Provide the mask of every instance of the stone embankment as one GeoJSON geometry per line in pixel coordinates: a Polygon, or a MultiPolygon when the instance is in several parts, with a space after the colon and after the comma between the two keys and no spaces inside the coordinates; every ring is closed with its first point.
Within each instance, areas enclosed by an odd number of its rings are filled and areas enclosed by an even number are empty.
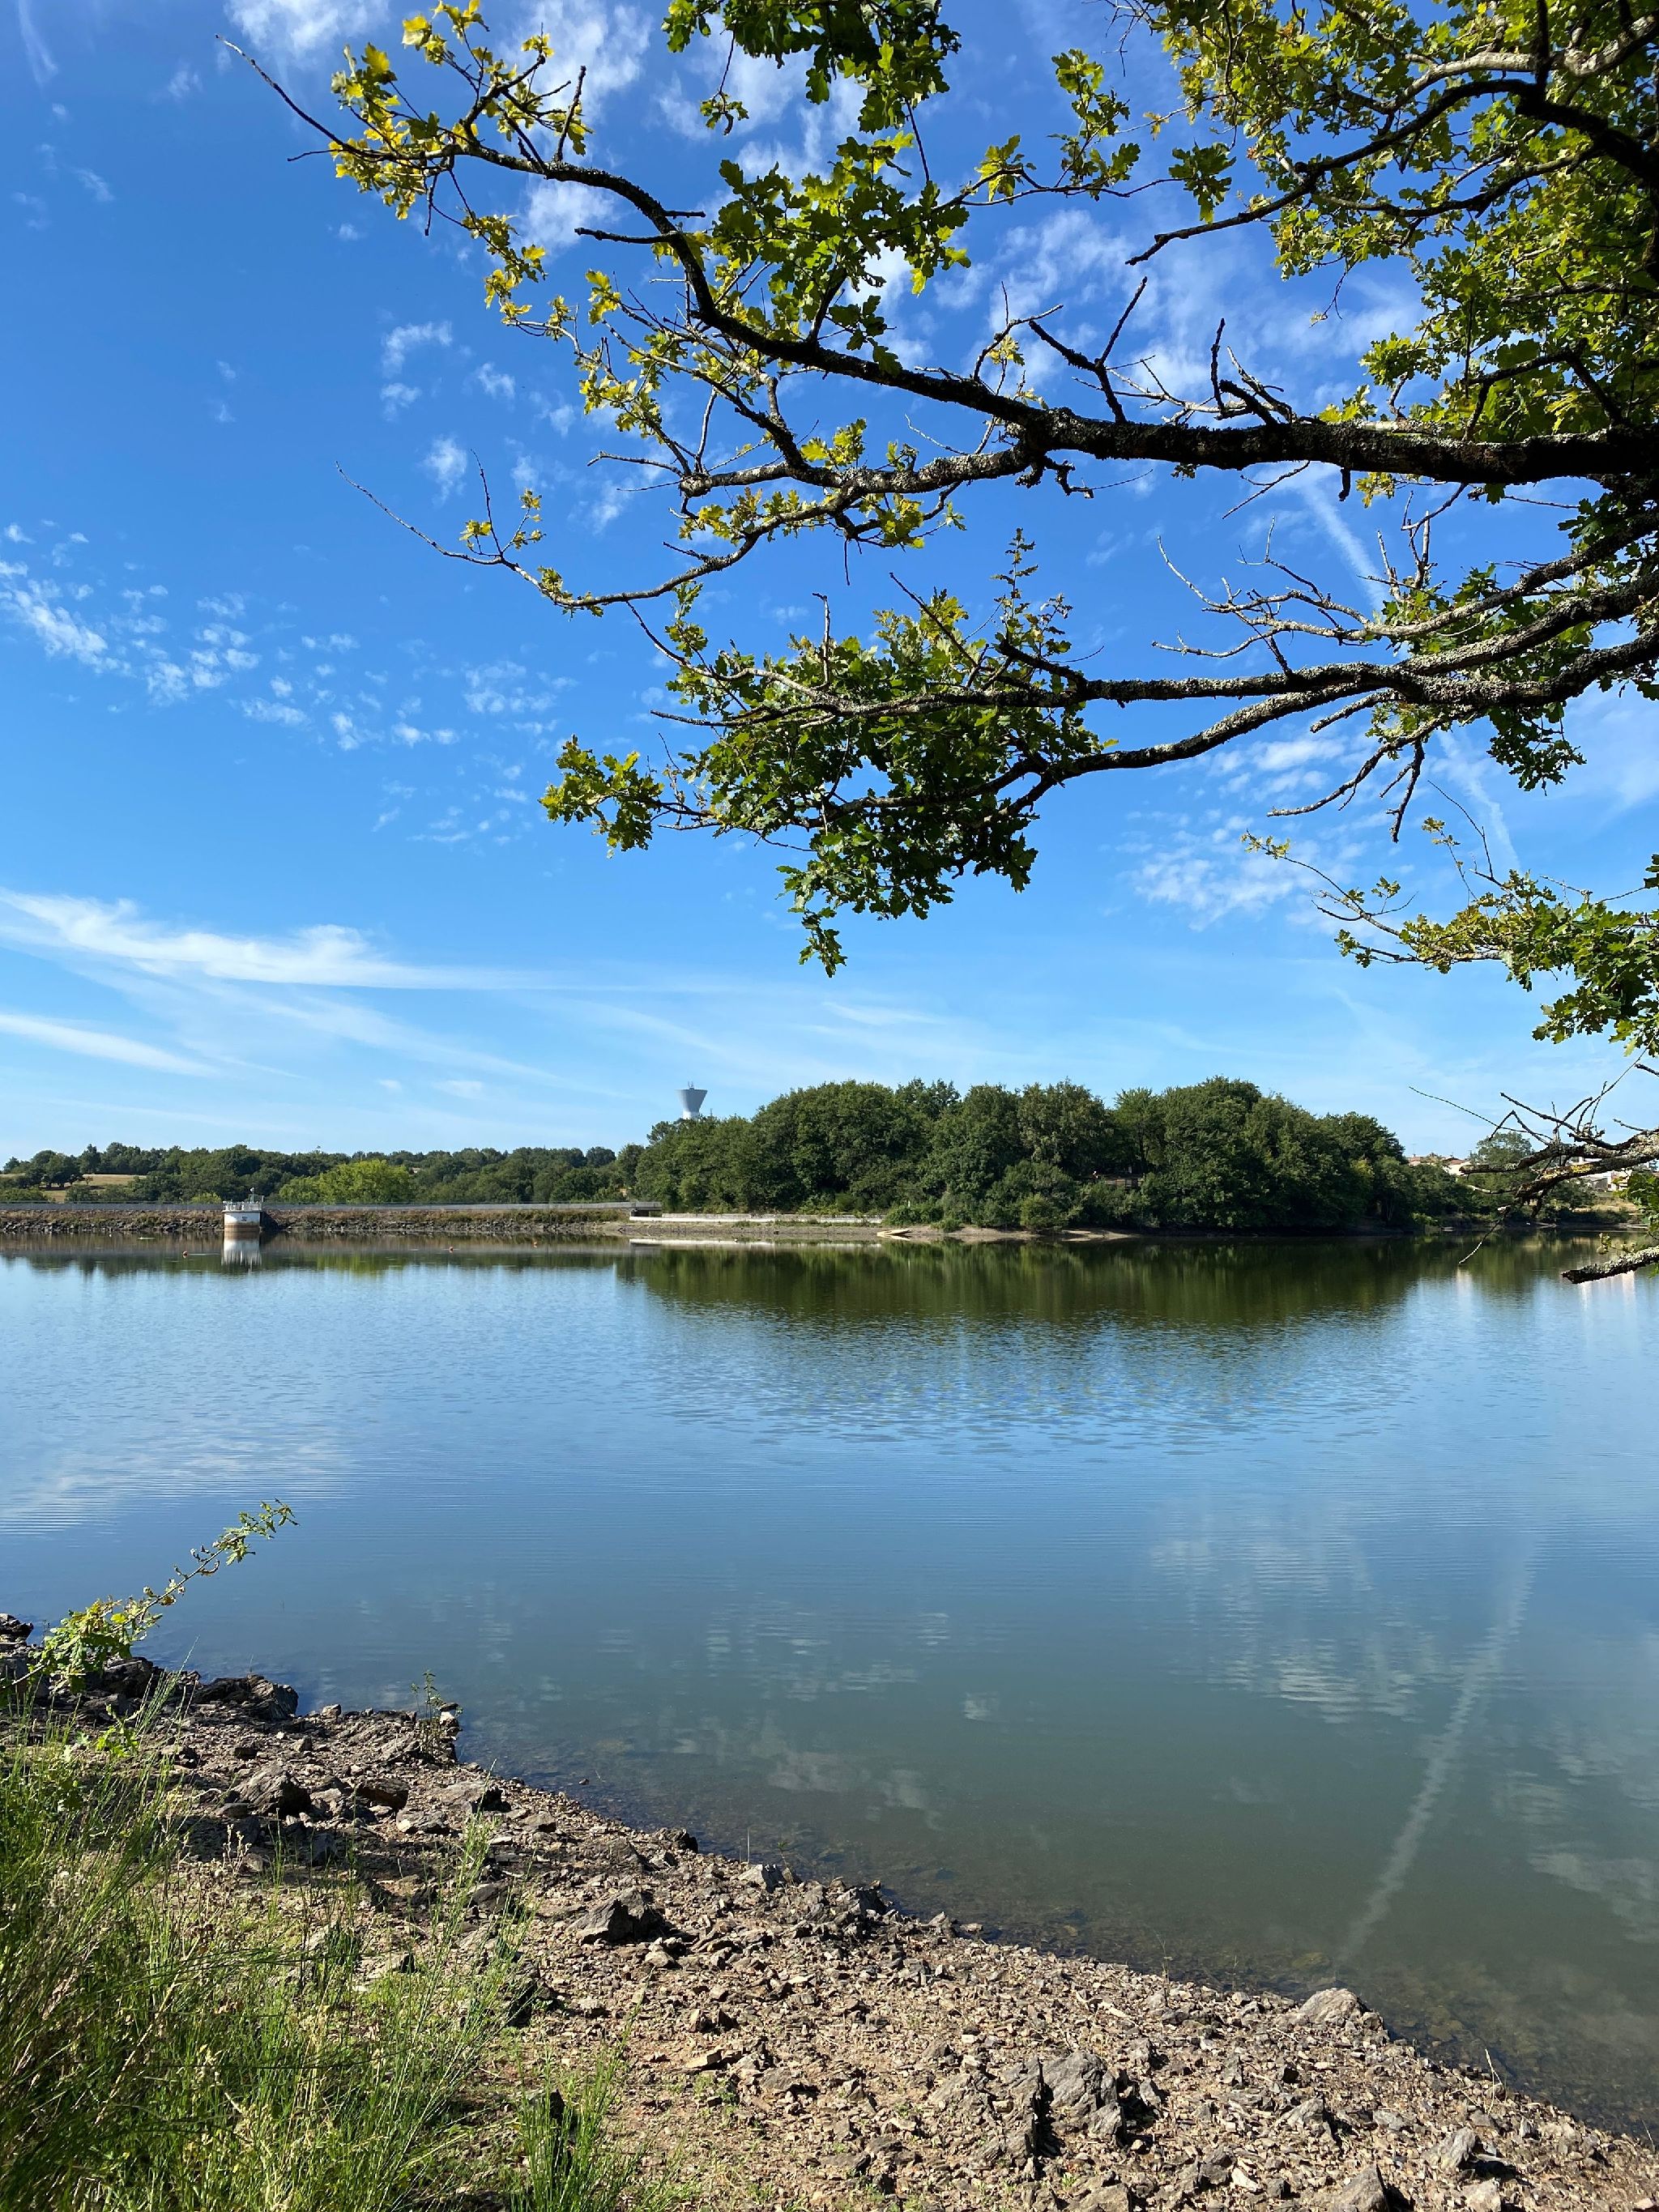
{"type": "MultiPolygon", "coordinates": [[[[297,1244],[348,1243],[356,1245],[473,1243],[505,1245],[605,1240],[730,1243],[872,1241],[881,1233],[878,1220],[860,1217],[781,1215],[634,1214],[627,1206],[292,1206],[274,1203],[264,1208],[265,1237],[297,1244]]],[[[216,1248],[222,1237],[222,1212],[218,1205],[33,1205],[0,1207],[0,1241],[180,1242],[197,1249],[216,1248]]]]}
{"type": "MultiPolygon", "coordinates": [[[[620,2048],[619,2124],[673,2166],[695,2205],[855,2208],[884,2195],[929,2212],[1173,2212],[1255,2203],[1352,2212],[1654,2212],[1659,2161],[1651,2145],[1586,2126],[1498,2081],[1439,2066],[1397,2042],[1350,1990],[1327,1988],[1304,2002],[1208,1988],[989,1942],[947,1921],[904,1918],[874,1887],[796,1880],[788,1869],[707,1855],[684,1832],[635,1832],[558,1796],[456,1762],[454,1715],[299,1710],[295,1692],[254,1675],[205,1683],[181,1675],[151,1735],[173,1761],[191,1848],[228,1882],[255,1879],[281,1858],[289,1910],[319,1881],[331,1913],[347,1906],[363,1978],[418,1966],[434,1905],[468,1824],[483,1821],[490,1837],[462,1940],[481,1960],[505,1950],[511,1961],[510,2019],[525,2033],[525,2063],[585,2066],[620,2048]]],[[[157,1686],[155,1670],[136,1659],[109,1669],[87,1721],[132,1711],[157,1686]]],[[[0,1675],[20,1666],[25,1626],[0,1615],[0,1675]]]]}
{"type": "MultiPolygon", "coordinates": [[[[289,1207],[275,1205],[264,1209],[265,1234],[300,1243],[414,1241],[511,1243],[624,1235],[636,1224],[625,1207],[584,1209],[527,1206],[432,1208],[380,1206],[289,1207]]],[[[198,1247],[217,1246],[223,1236],[222,1208],[216,1205],[64,1205],[0,1206],[0,1240],[52,1239],[182,1242],[198,1247]]]]}

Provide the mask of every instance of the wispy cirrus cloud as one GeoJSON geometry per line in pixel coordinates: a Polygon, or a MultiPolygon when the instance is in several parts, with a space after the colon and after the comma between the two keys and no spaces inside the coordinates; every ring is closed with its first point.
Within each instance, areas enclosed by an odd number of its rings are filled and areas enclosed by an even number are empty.
{"type": "Polygon", "coordinates": [[[497,990],[524,988],[533,980],[520,972],[460,967],[412,965],[385,956],[355,928],[322,923],[282,936],[240,935],[150,920],[131,901],[0,890],[0,939],[36,952],[155,977],[333,989],[497,990]]]}
{"type": "Polygon", "coordinates": [[[39,27],[33,0],[16,0],[16,15],[21,39],[30,69],[37,84],[44,85],[57,74],[57,64],[39,27]]]}
{"type": "Polygon", "coordinates": [[[205,1065],[137,1039],[81,1024],[0,1011],[0,1035],[14,1036],[82,1057],[120,1063],[152,1071],[202,1076],[213,1072],[205,1065]]]}

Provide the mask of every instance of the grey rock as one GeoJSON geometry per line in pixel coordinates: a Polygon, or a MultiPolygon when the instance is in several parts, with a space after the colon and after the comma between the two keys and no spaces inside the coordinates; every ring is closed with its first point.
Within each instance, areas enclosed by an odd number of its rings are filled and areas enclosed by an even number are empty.
{"type": "Polygon", "coordinates": [[[26,1622],[9,1613],[0,1613],[0,1641],[25,1641],[33,1632],[33,1624],[26,1622]]]}
{"type": "Polygon", "coordinates": [[[1044,2058],[1041,2069],[1057,2117],[1085,2118],[1098,2108],[1106,2092],[1106,2064],[1098,2054],[1077,2047],[1062,2057],[1044,2058]]]}
{"type": "Polygon", "coordinates": [[[298,1711],[299,1696],[292,1687],[275,1683],[258,1674],[218,1678],[199,1685],[192,1693],[197,1703],[222,1704],[245,1709],[256,1717],[278,1723],[292,1718],[298,1711]]]}
{"type": "Polygon", "coordinates": [[[1482,2146],[1480,2136],[1473,2127],[1465,2126],[1453,2131],[1439,2145],[1435,2154],[1435,2163],[1443,2170],[1456,2172],[1468,2170],[1481,2153],[1482,2146]]]}
{"type": "Polygon", "coordinates": [[[611,1945],[650,1942],[671,1931],[664,1913],[638,1889],[617,1893],[599,1905],[577,1928],[578,1937],[584,1942],[601,1942],[611,1945]]]}
{"type": "Polygon", "coordinates": [[[746,1865],[737,1879],[743,1884],[757,1887],[769,1894],[785,1886],[786,1876],[784,1869],[775,1862],[746,1865]]]}
{"type": "Polygon", "coordinates": [[[357,1779],[352,1785],[354,1793],[360,1801],[385,1807],[395,1812],[401,1812],[409,1803],[410,1791],[404,1784],[379,1777],[364,1777],[357,1779]]]}
{"type": "Polygon", "coordinates": [[[1316,2027],[1329,2027],[1341,2024],[1359,2017],[1364,2008],[1354,1992],[1344,1987],[1334,1986],[1315,1992],[1299,2007],[1293,2016],[1299,2022],[1316,2027]]]}
{"type": "Polygon", "coordinates": [[[243,1784],[240,1796],[252,1812],[264,1817],[283,1819],[309,1814],[315,1808],[309,1791],[289,1770],[276,1765],[258,1771],[243,1784]]]}
{"type": "Polygon", "coordinates": [[[1322,2096],[1316,2094],[1306,2099],[1291,2108],[1286,2116],[1285,2125],[1304,2132],[1312,2133],[1328,2127],[1329,2119],[1328,2109],[1322,2096]]]}
{"type": "Polygon", "coordinates": [[[1198,2171],[1200,2182],[1206,2188],[1220,2189],[1228,2185],[1235,2161],[1233,2154],[1223,2150],[1212,2153],[1199,2161],[1198,2171]]]}
{"type": "Polygon", "coordinates": [[[453,1810],[469,1814],[504,1812],[509,1809],[509,1801],[498,1784],[487,1776],[473,1775],[444,1790],[444,1802],[453,1810]]]}
{"type": "Polygon", "coordinates": [[[1373,2164],[1362,2168],[1333,2192],[1327,2201],[1328,2212],[1388,2212],[1389,2191],[1377,2166],[1373,2164]]]}
{"type": "Polygon", "coordinates": [[[1073,2212],[1136,2212],[1134,2202],[1126,2186],[1116,2185],[1099,2188],[1077,2202],[1073,2212]]]}
{"type": "Polygon", "coordinates": [[[1463,2201],[1469,2212],[1503,2212],[1504,2201],[1501,2183],[1497,2178],[1486,2178],[1475,2182],[1464,2191],[1463,2201]]]}
{"type": "Polygon", "coordinates": [[[1144,2075],[1138,2077],[1119,2075],[1116,2086],[1125,2126],[1141,2127],[1150,2123],[1162,2109],[1163,2099],[1151,2079],[1144,2075]]]}

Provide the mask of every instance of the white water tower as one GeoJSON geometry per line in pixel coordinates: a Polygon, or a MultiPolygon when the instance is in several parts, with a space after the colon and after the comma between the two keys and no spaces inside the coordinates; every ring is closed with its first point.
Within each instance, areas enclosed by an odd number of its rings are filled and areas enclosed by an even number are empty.
{"type": "Polygon", "coordinates": [[[700,1119],[703,1103],[708,1094],[706,1090],[689,1085],[678,1091],[682,1121],[693,1121],[700,1119]]]}

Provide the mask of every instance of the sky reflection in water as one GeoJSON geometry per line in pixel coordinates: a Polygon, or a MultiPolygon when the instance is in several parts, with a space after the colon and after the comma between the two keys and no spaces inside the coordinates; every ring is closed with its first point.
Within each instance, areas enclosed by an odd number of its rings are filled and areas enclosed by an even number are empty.
{"type": "Polygon", "coordinates": [[[375,1255],[268,1251],[257,1273],[166,1255],[0,1256],[0,1604],[38,1616],[158,1575],[245,1503],[281,1493],[301,1518],[266,1558],[194,1594],[155,1650],[216,1669],[255,1662],[320,1698],[400,1702],[427,1667],[468,1709],[471,1750],[728,1844],[884,1875],[908,1903],[1153,1964],[1306,1984],[1340,1972],[1401,2025],[1601,2114],[1659,2120],[1659,1500],[1651,1413],[1659,1284],[1565,1287],[1561,1247],[1452,1248],[1304,1247],[375,1255]]]}

